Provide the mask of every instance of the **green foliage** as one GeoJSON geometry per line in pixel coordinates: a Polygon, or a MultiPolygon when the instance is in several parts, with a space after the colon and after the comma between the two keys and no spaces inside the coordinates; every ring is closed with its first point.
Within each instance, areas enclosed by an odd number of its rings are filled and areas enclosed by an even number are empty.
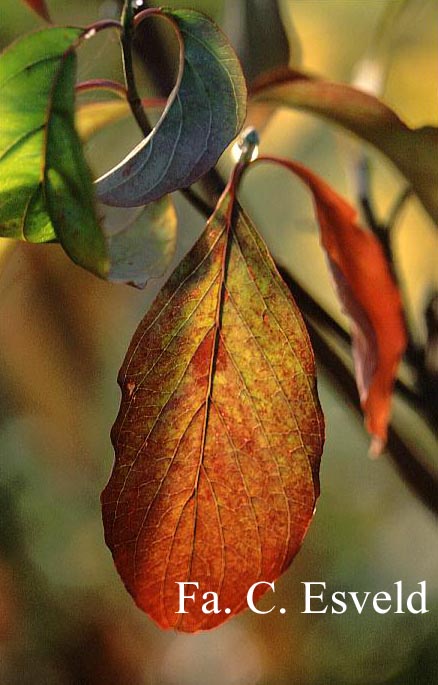
{"type": "MultiPolygon", "coordinates": [[[[55,102],[68,97],[67,88],[74,86],[75,68],[75,58],[72,49],[84,31],[78,28],[53,28],[22,37],[0,56],[0,95],[2,99],[2,125],[0,129],[0,217],[1,235],[36,242],[45,242],[55,239],[56,235],[45,201],[45,196],[48,168],[47,151],[57,145],[61,148],[69,143],[70,130],[66,131],[64,121],[58,116],[53,121],[55,102]]],[[[59,161],[60,167],[51,169],[63,174],[68,163],[78,177],[76,185],[81,188],[80,172],[74,168],[81,150],[80,145],[74,159],[68,160],[66,152],[59,161]]],[[[78,147],[76,139],[70,147],[78,147]]]]}

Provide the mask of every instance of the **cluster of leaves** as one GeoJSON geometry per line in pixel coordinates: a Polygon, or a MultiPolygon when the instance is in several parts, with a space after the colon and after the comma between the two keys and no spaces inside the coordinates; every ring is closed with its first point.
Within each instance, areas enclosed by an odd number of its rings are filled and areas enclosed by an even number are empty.
{"type": "MultiPolygon", "coordinates": [[[[168,280],[134,336],[119,377],[123,400],[112,434],[116,458],[113,473],[102,495],[105,536],[123,581],[136,601],[160,626],[189,631],[214,627],[228,618],[224,612],[205,614],[196,600],[190,614],[177,614],[177,581],[196,581],[217,595],[232,616],[244,608],[247,588],[260,580],[273,581],[287,568],[300,546],[313,515],[319,490],[319,465],[324,439],[324,424],[317,394],[313,353],[300,312],[277,271],[264,242],[236,198],[240,177],[254,164],[263,161],[281,165],[305,182],[313,197],[322,240],[340,300],[350,319],[357,383],[374,454],[378,454],[385,444],[393,382],[407,342],[400,295],[379,239],[358,224],[354,209],[324,182],[300,164],[279,158],[261,157],[253,162],[254,142],[250,135],[243,139],[241,157],[200,238],[168,280]]],[[[247,92],[240,64],[225,36],[208,18],[194,11],[151,9],[135,12],[127,2],[121,23],[107,20],[85,28],[51,27],[22,38],[0,56],[0,90],[4,108],[0,142],[0,236],[40,243],[58,241],[73,261],[102,278],[141,286],[168,268],[176,242],[176,216],[169,193],[191,186],[211,168],[245,123],[247,92]],[[82,140],[131,112],[144,125],[144,112],[132,89],[129,36],[138,24],[153,14],[172,24],[179,42],[180,60],[177,81],[157,124],[120,163],[94,183],[82,151],[82,140]],[[127,84],[109,84],[122,97],[75,107],[75,88],[108,87],[108,83],[76,84],[76,53],[82,42],[107,27],[121,31],[127,84]]],[[[251,102],[303,108],[326,117],[376,146],[404,172],[433,218],[438,219],[438,207],[429,178],[438,172],[432,156],[438,148],[438,131],[431,128],[411,130],[379,100],[346,86],[322,82],[284,69],[264,75],[251,90],[251,102]]],[[[46,4],[28,0],[27,4],[48,21],[46,4]]]]}

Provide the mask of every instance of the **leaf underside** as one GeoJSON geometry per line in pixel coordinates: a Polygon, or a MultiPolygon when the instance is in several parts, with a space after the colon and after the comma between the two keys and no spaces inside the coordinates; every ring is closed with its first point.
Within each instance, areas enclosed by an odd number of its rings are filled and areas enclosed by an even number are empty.
{"type": "MultiPolygon", "coordinates": [[[[232,616],[246,607],[246,590],[258,580],[273,581],[287,568],[299,548],[312,517],[319,490],[318,472],[323,440],[323,419],[317,397],[314,358],[302,318],[255,228],[237,204],[230,225],[231,196],[225,192],[204,233],[163,288],[135,334],[118,378],[123,393],[120,411],[112,432],[116,460],[112,475],[102,495],[105,536],[120,575],[137,604],[162,627],[191,632],[215,627],[228,618],[222,609],[229,608],[232,616]],[[200,591],[188,614],[178,615],[178,582],[199,582],[200,591]],[[217,591],[222,613],[205,615],[201,610],[201,592],[217,591]]],[[[256,598],[267,589],[262,585],[256,598]]]]}
{"type": "Polygon", "coordinates": [[[139,144],[119,165],[96,181],[97,196],[104,203],[117,206],[136,206],[145,204],[177,189],[191,185],[213,166],[226,147],[237,134],[243,124],[246,110],[246,87],[238,60],[224,35],[211,21],[197,12],[186,10],[156,12],[171,20],[177,30],[184,56],[180,69],[181,80],[177,85],[166,109],[152,133],[139,144]]]}
{"type": "Polygon", "coordinates": [[[373,145],[390,159],[410,183],[433,220],[438,224],[438,167],[436,160],[438,153],[438,128],[430,126],[413,129],[409,128],[387,105],[375,97],[345,84],[326,82],[308,76],[300,72],[286,69],[270,71],[255,82],[252,93],[257,100],[304,110],[320,115],[341,126],[373,145]]]}

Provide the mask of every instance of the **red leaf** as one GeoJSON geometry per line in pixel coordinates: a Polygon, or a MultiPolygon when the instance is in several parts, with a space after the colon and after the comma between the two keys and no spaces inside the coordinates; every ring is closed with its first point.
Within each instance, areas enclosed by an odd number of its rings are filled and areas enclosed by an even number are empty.
{"type": "Polygon", "coordinates": [[[434,221],[438,223],[438,194],[436,190],[438,182],[438,166],[436,162],[438,151],[438,127],[428,126],[412,129],[403,122],[392,109],[376,97],[344,84],[327,82],[309,76],[300,72],[281,68],[263,75],[253,84],[252,95],[257,101],[287,107],[298,108],[324,117],[329,121],[339,125],[370,143],[387,156],[405,176],[434,221]]]}
{"type": "Polygon", "coordinates": [[[355,210],[322,180],[301,164],[278,158],[262,157],[257,161],[269,161],[278,163],[300,177],[313,193],[316,212],[320,227],[322,244],[327,254],[339,298],[351,322],[352,348],[356,379],[367,429],[372,436],[371,454],[376,457],[382,450],[386,442],[392,392],[398,366],[407,344],[407,339],[402,310],[401,298],[382,247],[375,235],[357,225],[355,210]]]}
{"type": "Polygon", "coordinates": [[[47,22],[51,23],[51,19],[45,2],[44,0],[23,0],[28,6],[42,18],[47,22]]]}
{"type": "MultiPolygon", "coordinates": [[[[318,471],[323,442],[323,420],[317,396],[313,354],[302,318],[254,226],[235,202],[232,185],[226,190],[200,239],[171,276],[137,330],[118,378],[122,389],[122,405],[112,433],[116,459],[112,475],[102,495],[105,537],[120,575],[137,604],[162,627],[192,632],[217,626],[246,607],[246,592],[256,581],[272,582],[288,567],[300,547],[311,520],[319,490],[318,471]],[[186,601],[187,614],[178,614],[178,582],[198,582],[195,601],[186,601]],[[220,613],[202,613],[203,592],[218,593],[220,613]]],[[[256,600],[269,586],[259,585],[256,600]]]]}

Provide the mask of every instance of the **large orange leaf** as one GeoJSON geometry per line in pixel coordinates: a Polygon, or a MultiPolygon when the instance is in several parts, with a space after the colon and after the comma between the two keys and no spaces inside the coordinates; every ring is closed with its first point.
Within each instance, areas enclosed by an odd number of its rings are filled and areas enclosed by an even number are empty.
{"type": "MultiPolygon", "coordinates": [[[[314,358],[302,318],[254,226],[234,200],[230,185],[223,195],[201,238],[172,275],[136,332],[119,376],[123,396],[120,411],[112,432],[116,458],[113,473],[102,495],[104,533],[121,577],[137,604],[162,627],[191,632],[212,628],[246,607],[247,588],[258,581],[274,581],[289,565],[299,548],[312,517],[319,491],[318,471],[323,442],[323,421],[316,390],[314,358]],[[178,614],[178,582],[199,582],[200,589],[194,602],[187,601],[188,614],[178,614]],[[219,595],[220,614],[202,613],[202,593],[214,591],[219,595]]],[[[259,597],[268,588],[264,584],[254,596],[259,597]]]]}
{"type": "Polygon", "coordinates": [[[398,366],[407,344],[407,338],[402,310],[401,298],[382,247],[376,236],[358,225],[355,210],[328,185],[305,167],[297,163],[279,158],[262,157],[257,161],[270,161],[280,164],[300,177],[308,186],[314,196],[316,212],[320,227],[322,244],[327,254],[339,298],[351,323],[352,345],[356,379],[367,429],[372,436],[371,453],[377,457],[386,442],[392,392],[398,366]]]}
{"type": "Polygon", "coordinates": [[[436,162],[438,151],[438,127],[429,126],[413,129],[401,120],[396,113],[378,98],[345,84],[329,82],[314,78],[300,72],[282,68],[266,73],[257,80],[252,89],[253,98],[266,103],[306,110],[343,127],[374,146],[389,158],[409,181],[426,209],[434,221],[438,223],[438,166],[436,162]]]}

